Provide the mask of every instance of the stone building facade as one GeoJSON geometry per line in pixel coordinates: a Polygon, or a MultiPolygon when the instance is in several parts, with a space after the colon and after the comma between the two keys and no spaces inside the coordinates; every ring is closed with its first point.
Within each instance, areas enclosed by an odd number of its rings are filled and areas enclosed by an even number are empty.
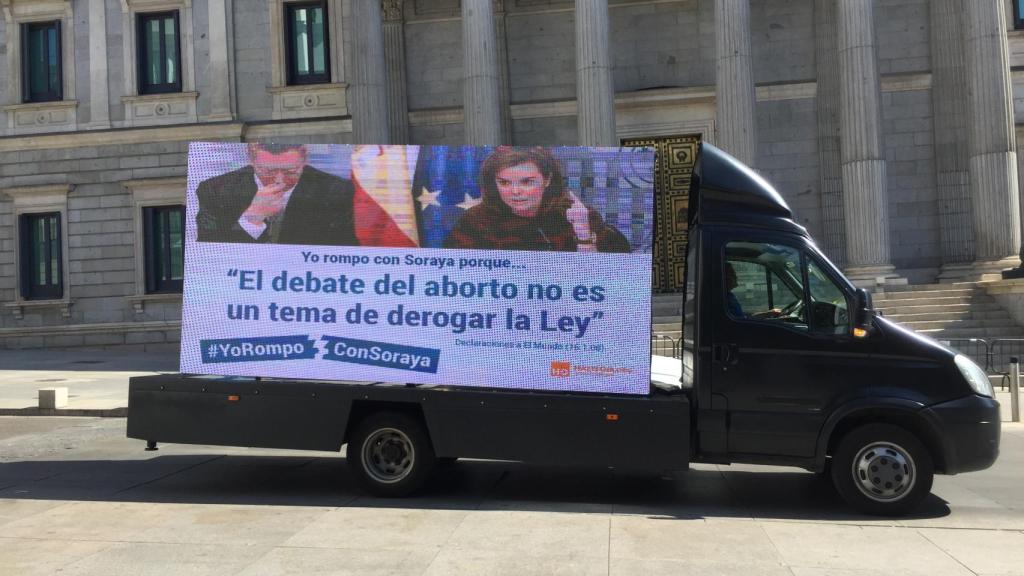
{"type": "Polygon", "coordinates": [[[625,141],[691,136],[715,143],[754,166],[778,188],[825,251],[856,280],[869,284],[975,279],[1020,264],[1020,208],[1015,137],[1024,113],[1024,29],[1014,0],[0,0],[0,347],[173,344],[179,336],[181,296],[173,281],[153,284],[154,269],[179,252],[152,246],[168,236],[166,214],[184,201],[188,142],[198,140],[344,143],[618,145],[625,141]],[[298,21],[313,36],[295,36],[298,21]]]}

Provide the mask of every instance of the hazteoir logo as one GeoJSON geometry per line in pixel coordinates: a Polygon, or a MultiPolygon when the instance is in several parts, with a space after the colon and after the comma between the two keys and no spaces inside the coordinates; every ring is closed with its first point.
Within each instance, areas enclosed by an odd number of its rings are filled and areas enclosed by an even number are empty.
{"type": "Polygon", "coordinates": [[[555,361],[551,361],[550,373],[552,377],[569,377],[571,373],[571,362],[555,361]]]}

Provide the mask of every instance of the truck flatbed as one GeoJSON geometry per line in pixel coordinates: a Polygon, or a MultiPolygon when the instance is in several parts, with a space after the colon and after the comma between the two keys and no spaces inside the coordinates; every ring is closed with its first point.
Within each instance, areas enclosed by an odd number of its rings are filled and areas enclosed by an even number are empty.
{"type": "Polygon", "coordinates": [[[366,416],[382,410],[398,411],[423,420],[437,458],[467,457],[522,461],[538,464],[645,470],[686,469],[690,456],[690,398],[684,389],[671,387],[672,374],[667,371],[662,360],[659,379],[649,395],[634,396],[568,392],[353,382],[195,376],[174,374],[131,378],[130,384],[128,437],[157,442],[337,451],[346,443],[354,427],[366,416]]]}

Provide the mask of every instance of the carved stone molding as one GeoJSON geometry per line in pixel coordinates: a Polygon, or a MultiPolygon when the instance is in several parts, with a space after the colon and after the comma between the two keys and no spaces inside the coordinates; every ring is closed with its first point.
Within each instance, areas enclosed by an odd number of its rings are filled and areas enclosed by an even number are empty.
{"type": "Polygon", "coordinates": [[[77,110],[78,102],[74,100],[11,105],[3,107],[8,119],[8,133],[14,135],[74,131],[77,125],[77,110]]]}
{"type": "Polygon", "coordinates": [[[198,96],[198,92],[184,92],[180,93],[157,94],[140,96],[128,96],[122,97],[125,107],[125,123],[130,126],[146,126],[166,124],[172,124],[193,123],[197,122],[197,113],[196,100],[198,96]]]}
{"type": "Polygon", "coordinates": [[[343,83],[321,84],[269,88],[273,98],[273,119],[277,120],[335,116],[342,116],[348,114],[346,98],[346,91],[347,85],[343,83]]]}
{"type": "Polygon", "coordinates": [[[404,7],[404,0],[382,0],[382,16],[384,21],[399,21],[403,19],[404,7]]]}

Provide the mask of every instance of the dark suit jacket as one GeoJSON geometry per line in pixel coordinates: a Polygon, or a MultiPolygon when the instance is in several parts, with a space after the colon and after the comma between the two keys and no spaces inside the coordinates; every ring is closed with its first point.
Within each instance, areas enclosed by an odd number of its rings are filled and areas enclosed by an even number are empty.
{"type": "MultiPolygon", "coordinates": [[[[298,244],[352,246],[360,244],[355,234],[353,204],[354,190],[351,182],[329,174],[307,165],[291,195],[282,220],[278,224],[280,228],[277,244],[298,244]]],[[[196,220],[198,242],[258,243],[262,240],[253,238],[238,224],[238,220],[251,203],[257,192],[253,166],[247,167],[209,179],[201,183],[196,192],[199,204],[196,220]]]]}

